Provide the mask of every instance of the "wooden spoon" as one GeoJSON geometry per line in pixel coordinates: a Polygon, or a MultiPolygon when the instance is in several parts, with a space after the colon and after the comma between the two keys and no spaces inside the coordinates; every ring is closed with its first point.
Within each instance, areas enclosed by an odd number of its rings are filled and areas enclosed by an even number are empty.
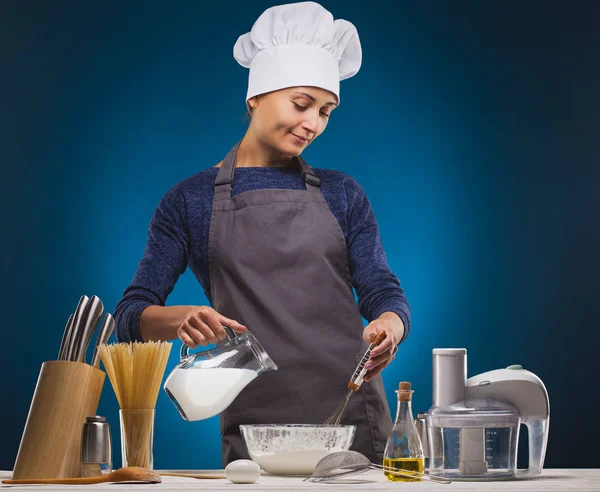
{"type": "Polygon", "coordinates": [[[162,480],[159,474],[140,467],[126,467],[114,471],[103,476],[80,478],[39,479],[10,479],[1,481],[4,484],[59,484],[77,485],[94,484],[110,482],[131,482],[154,483],[161,483],[162,480]]]}
{"type": "Polygon", "coordinates": [[[166,476],[181,477],[201,479],[226,479],[226,477],[221,475],[196,474],[180,473],[160,473],[161,476],[166,476]]]}

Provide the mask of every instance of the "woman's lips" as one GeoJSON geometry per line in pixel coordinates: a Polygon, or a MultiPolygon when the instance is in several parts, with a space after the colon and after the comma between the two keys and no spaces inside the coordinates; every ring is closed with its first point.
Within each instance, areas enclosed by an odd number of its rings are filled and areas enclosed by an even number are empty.
{"type": "Polygon", "coordinates": [[[304,144],[308,142],[308,139],[303,138],[296,135],[290,132],[290,133],[293,137],[296,142],[296,143],[300,144],[304,144]]]}

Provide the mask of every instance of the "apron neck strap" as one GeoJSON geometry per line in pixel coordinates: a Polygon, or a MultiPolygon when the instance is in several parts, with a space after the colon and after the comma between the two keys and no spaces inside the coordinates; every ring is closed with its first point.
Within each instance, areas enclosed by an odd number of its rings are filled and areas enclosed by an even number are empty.
{"type": "MultiPolygon", "coordinates": [[[[237,152],[241,143],[241,140],[231,149],[223,161],[216,178],[214,187],[215,199],[223,199],[231,197],[233,179],[235,168],[237,152]]],[[[306,163],[302,157],[298,156],[293,158],[295,164],[299,169],[304,180],[307,191],[312,192],[320,192],[321,181],[312,168],[306,163]]]]}
{"type": "Polygon", "coordinates": [[[222,163],[215,180],[214,189],[214,199],[217,200],[226,199],[231,197],[232,187],[237,151],[241,143],[241,140],[229,151],[222,163]]]}
{"type": "Polygon", "coordinates": [[[299,167],[307,189],[310,192],[320,192],[321,181],[314,171],[306,162],[301,156],[298,156],[293,159],[299,167]]]}

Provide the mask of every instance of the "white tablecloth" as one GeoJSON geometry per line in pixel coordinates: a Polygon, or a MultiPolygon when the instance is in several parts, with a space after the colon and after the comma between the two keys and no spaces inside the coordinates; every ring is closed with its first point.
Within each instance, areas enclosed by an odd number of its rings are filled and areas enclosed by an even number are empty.
{"type": "MultiPolygon", "coordinates": [[[[491,482],[454,482],[448,485],[427,483],[388,482],[382,472],[371,470],[335,484],[310,482],[294,477],[279,477],[263,474],[256,484],[234,484],[224,479],[214,479],[208,480],[173,477],[162,477],[163,482],[159,484],[105,484],[80,486],[68,485],[24,485],[16,486],[0,485],[0,488],[43,489],[49,492],[61,490],[77,491],[94,489],[125,490],[132,492],[143,490],[178,492],[189,490],[218,491],[250,490],[254,492],[267,491],[275,491],[340,490],[361,492],[397,490],[446,491],[532,491],[540,492],[557,491],[600,491],[600,469],[547,469],[539,476],[533,478],[491,482]],[[359,479],[362,483],[351,483],[359,479]]],[[[205,473],[224,474],[224,470],[185,470],[184,473],[205,473]]],[[[11,478],[11,471],[0,471],[0,479],[11,478]]]]}

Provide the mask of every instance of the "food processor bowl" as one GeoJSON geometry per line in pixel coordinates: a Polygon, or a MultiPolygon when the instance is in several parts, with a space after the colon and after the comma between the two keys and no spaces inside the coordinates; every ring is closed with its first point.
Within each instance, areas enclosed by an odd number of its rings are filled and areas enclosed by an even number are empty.
{"type": "Polygon", "coordinates": [[[426,417],[430,461],[429,473],[454,480],[482,480],[508,479],[516,477],[516,449],[518,441],[521,418],[511,406],[491,400],[467,400],[454,405],[432,407],[426,417]]]}

